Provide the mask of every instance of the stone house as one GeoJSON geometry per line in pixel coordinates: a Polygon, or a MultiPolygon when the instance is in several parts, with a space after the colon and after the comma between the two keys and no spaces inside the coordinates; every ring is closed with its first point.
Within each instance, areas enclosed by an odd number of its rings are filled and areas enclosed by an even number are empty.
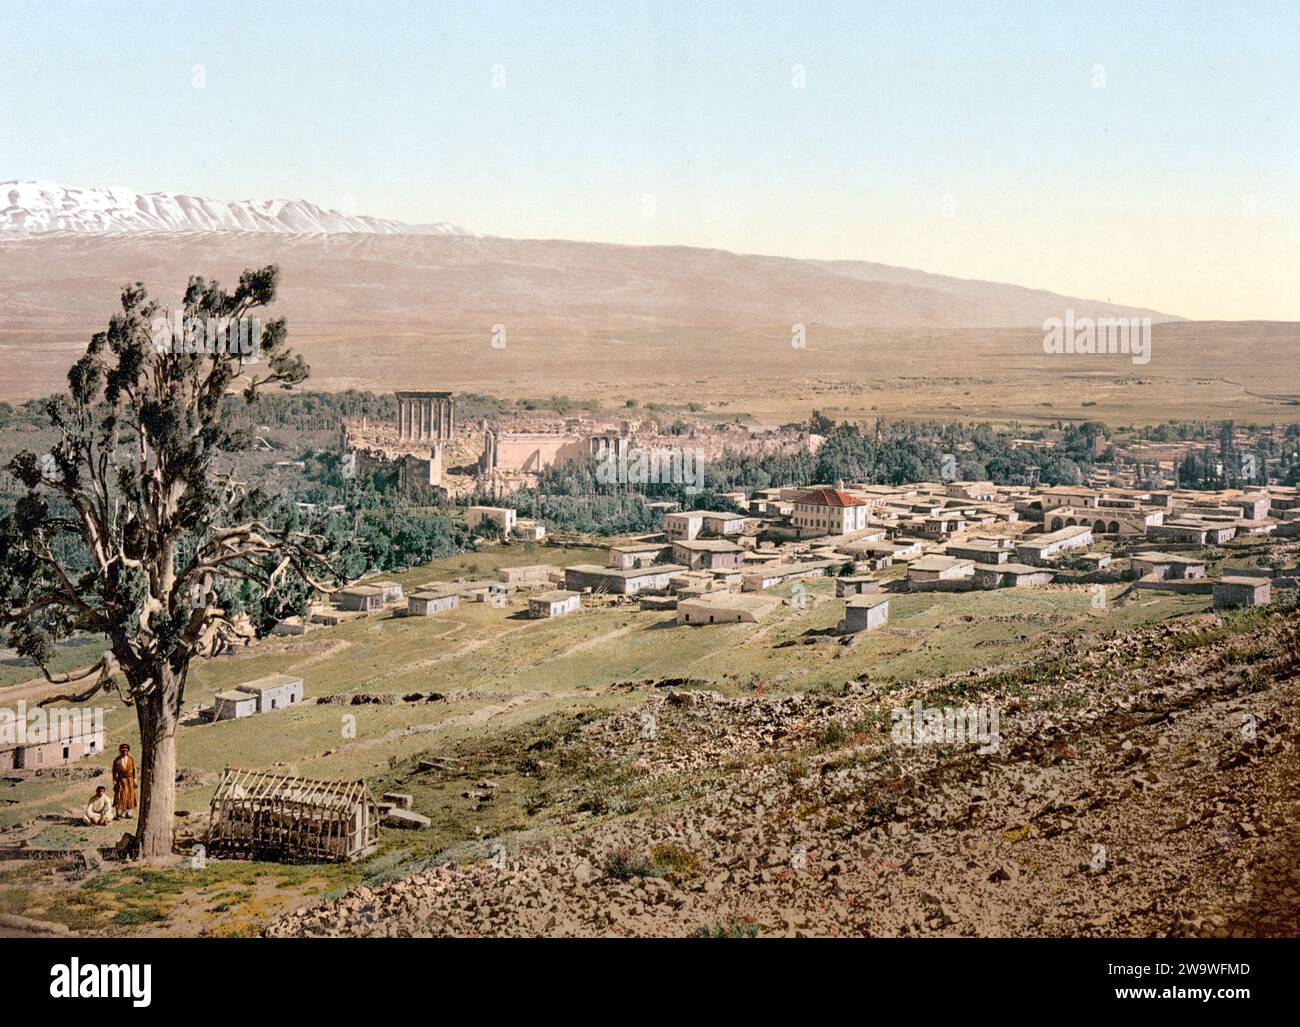
{"type": "Polygon", "coordinates": [[[889,598],[881,596],[858,595],[846,599],[844,617],[838,627],[839,633],[848,634],[880,627],[887,623],[889,618],[889,598]]]}

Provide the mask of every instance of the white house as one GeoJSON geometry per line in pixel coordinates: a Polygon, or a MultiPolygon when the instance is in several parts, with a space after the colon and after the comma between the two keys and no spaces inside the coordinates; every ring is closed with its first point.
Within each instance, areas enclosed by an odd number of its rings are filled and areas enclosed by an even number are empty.
{"type": "Polygon", "coordinates": [[[827,534],[841,535],[867,528],[870,506],[866,500],[833,488],[816,488],[799,494],[794,498],[792,522],[802,537],[827,534]]]}
{"type": "Polygon", "coordinates": [[[576,612],[580,607],[581,598],[579,592],[563,590],[550,590],[528,598],[529,616],[535,618],[550,618],[576,612]]]}

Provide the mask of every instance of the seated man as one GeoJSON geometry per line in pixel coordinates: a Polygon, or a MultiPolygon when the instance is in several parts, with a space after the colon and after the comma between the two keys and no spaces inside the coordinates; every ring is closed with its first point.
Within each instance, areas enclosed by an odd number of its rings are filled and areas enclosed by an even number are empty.
{"type": "Polygon", "coordinates": [[[94,795],[85,808],[84,823],[95,826],[105,826],[111,823],[114,818],[112,804],[104,786],[98,786],[94,795]]]}

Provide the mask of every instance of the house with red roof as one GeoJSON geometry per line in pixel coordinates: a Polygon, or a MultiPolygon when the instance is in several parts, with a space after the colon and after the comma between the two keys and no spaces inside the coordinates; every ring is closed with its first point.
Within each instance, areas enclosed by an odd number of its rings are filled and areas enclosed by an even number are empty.
{"type": "Polygon", "coordinates": [[[867,500],[835,488],[819,487],[798,494],[793,501],[792,523],[798,530],[801,537],[811,537],[821,535],[841,535],[866,529],[870,507],[867,500]]]}

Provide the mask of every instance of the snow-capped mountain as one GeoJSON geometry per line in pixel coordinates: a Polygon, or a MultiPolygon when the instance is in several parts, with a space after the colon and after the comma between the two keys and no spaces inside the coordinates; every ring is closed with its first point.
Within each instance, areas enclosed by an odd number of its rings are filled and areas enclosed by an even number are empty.
{"type": "Polygon", "coordinates": [[[359,233],[394,235],[473,235],[468,230],[449,223],[413,225],[394,220],[349,214],[321,207],[306,200],[258,200],[222,201],[171,193],[139,193],[120,187],[74,189],[45,181],[0,181],[0,235],[28,235],[55,232],[98,234],[133,232],[244,231],[286,234],[359,233]]]}

